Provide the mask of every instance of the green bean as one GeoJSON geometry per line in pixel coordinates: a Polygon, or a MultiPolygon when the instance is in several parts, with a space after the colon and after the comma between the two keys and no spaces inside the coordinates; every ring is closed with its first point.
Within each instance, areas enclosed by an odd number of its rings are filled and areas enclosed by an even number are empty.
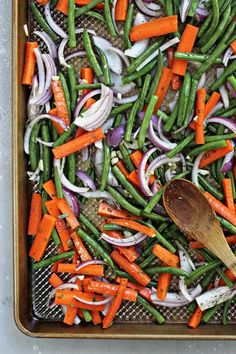
{"type": "Polygon", "coordinates": [[[196,301],[194,299],[188,306],[187,308],[189,312],[190,311],[192,314],[194,312],[197,306],[198,306],[196,301]]]}
{"type": "Polygon", "coordinates": [[[150,74],[147,74],[145,78],[142,90],[140,96],[140,103],[139,110],[140,112],[143,108],[145,99],[149,90],[149,88],[152,78],[150,74]]]}
{"type": "Polygon", "coordinates": [[[61,145],[72,135],[74,131],[77,126],[72,123],[70,126],[70,130],[66,131],[61,135],[60,135],[58,139],[54,142],[53,147],[57,147],[61,145]]]}
{"type": "Polygon", "coordinates": [[[231,85],[236,92],[236,78],[233,74],[231,75],[227,78],[227,80],[231,85]]]}
{"type": "MultiPolygon", "coordinates": [[[[117,36],[117,32],[113,22],[110,8],[110,4],[109,0],[104,0],[104,14],[105,18],[109,33],[113,37],[117,36]]],[[[113,4],[112,6],[114,6],[113,4]]]]}
{"type": "Polygon", "coordinates": [[[227,325],[228,323],[228,313],[230,305],[235,301],[235,295],[234,297],[230,299],[225,302],[223,307],[222,322],[223,325],[227,325]]]}
{"type": "Polygon", "coordinates": [[[67,157],[68,165],[68,176],[67,176],[69,181],[73,184],[75,184],[76,167],[76,159],[75,154],[71,154],[67,157]]]}
{"type": "MultiPolygon", "coordinates": [[[[209,55],[203,54],[194,53],[188,52],[180,52],[176,51],[174,55],[175,57],[175,58],[183,60],[198,62],[202,63],[206,62],[204,61],[209,58],[209,55]]],[[[222,59],[217,57],[214,63],[215,64],[220,64],[222,63],[222,59]]]]}
{"type": "Polygon", "coordinates": [[[218,216],[217,215],[218,220],[219,220],[221,225],[225,228],[231,233],[234,234],[236,234],[236,227],[228,221],[222,217],[218,216]]]}
{"type": "MultiPolygon", "coordinates": [[[[222,140],[235,139],[236,135],[234,133],[230,133],[230,134],[217,135],[211,136],[206,136],[205,134],[205,143],[208,143],[217,141],[222,140]]],[[[194,142],[190,144],[189,143],[189,147],[196,146],[195,142],[194,142]]]]}
{"type": "Polygon", "coordinates": [[[89,3],[81,7],[75,9],[75,17],[78,17],[86,13],[97,5],[101,0],[91,0],[89,3]]]}
{"type": "Polygon", "coordinates": [[[160,110],[159,109],[156,113],[156,114],[162,121],[166,123],[170,118],[168,115],[160,110]]]}
{"type": "Polygon", "coordinates": [[[67,84],[66,80],[62,72],[60,70],[58,73],[62,87],[65,97],[66,103],[67,108],[70,120],[71,120],[71,107],[70,98],[70,94],[67,84]]]}
{"type": "Polygon", "coordinates": [[[112,171],[114,175],[119,181],[123,187],[127,190],[136,202],[140,205],[144,207],[148,204],[147,203],[144,198],[140,195],[130,182],[125,177],[117,166],[113,166],[112,169],[112,171]]]}
{"type": "MultiPolygon", "coordinates": [[[[87,57],[89,63],[92,67],[93,68],[96,75],[98,77],[102,76],[102,71],[100,66],[98,62],[92,47],[91,41],[87,29],[84,29],[83,34],[83,41],[84,47],[86,51],[87,57]]],[[[79,9],[86,7],[84,6],[79,9]]]]}
{"type": "Polygon", "coordinates": [[[131,213],[135,215],[140,216],[141,212],[142,211],[131,204],[118,192],[113,188],[111,186],[107,186],[107,190],[112,196],[121,206],[122,207],[131,213]]]}
{"type": "Polygon", "coordinates": [[[138,265],[143,269],[149,266],[152,262],[156,260],[156,256],[153,254],[151,254],[138,265]]]}
{"type": "MultiPolygon", "coordinates": [[[[212,4],[212,17],[210,26],[208,28],[204,34],[204,35],[199,41],[199,46],[203,46],[204,45],[212,38],[217,30],[217,27],[219,22],[220,16],[219,5],[218,0],[211,0],[212,4]]],[[[203,51],[201,47],[201,51],[203,51]]]]}
{"type": "Polygon", "coordinates": [[[188,14],[189,17],[193,17],[195,16],[195,12],[198,6],[199,1],[197,0],[192,0],[188,14]]]}
{"type": "Polygon", "coordinates": [[[30,163],[32,171],[34,171],[37,169],[39,161],[39,145],[37,141],[37,137],[38,138],[41,125],[40,121],[36,124],[35,124],[32,130],[30,137],[29,147],[29,151],[30,163]]]}
{"type": "Polygon", "coordinates": [[[41,28],[51,37],[53,41],[56,41],[58,38],[54,31],[51,28],[47,23],[40,12],[36,6],[33,2],[30,2],[30,8],[36,19],[41,28]]]}
{"type": "Polygon", "coordinates": [[[55,7],[57,5],[58,1],[59,0],[52,0],[50,5],[51,7],[55,7]]]}
{"type": "Polygon", "coordinates": [[[86,12],[86,16],[89,16],[94,18],[104,23],[105,24],[106,22],[104,17],[99,13],[91,10],[92,11],[88,11],[86,12]]]}
{"type": "Polygon", "coordinates": [[[160,324],[163,324],[165,321],[164,317],[159,313],[155,307],[154,307],[142,297],[139,294],[137,297],[137,302],[141,304],[145,309],[146,310],[152,314],[157,322],[160,324]]]}
{"type": "Polygon", "coordinates": [[[54,228],[51,235],[53,241],[56,246],[57,244],[57,246],[61,244],[61,242],[58,234],[55,228],[54,228]]]}
{"type": "Polygon", "coordinates": [[[141,211],[141,214],[142,216],[152,220],[154,220],[158,222],[162,222],[165,221],[165,218],[160,215],[153,212],[154,213],[148,213],[144,211],[141,211]]]}
{"type": "Polygon", "coordinates": [[[207,289],[209,284],[210,284],[212,280],[215,275],[215,270],[211,270],[213,271],[208,272],[203,278],[200,283],[201,287],[202,287],[203,291],[207,289]]]}
{"type": "Polygon", "coordinates": [[[148,73],[153,69],[156,64],[156,59],[154,59],[140,70],[128,75],[123,77],[122,82],[123,85],[127,84],[148,73]]]}
{"type": "Polygon", "coordinates": [[[188,286],[190,285],[200,277],[207,272],[218,267],[221,263],[221,261],[216,259],[209,262],[208,264],[201,266],[192,272],[190,278],[186,280],[186,285],[188,286]]]}
{"type": "Polygon", "coordinates": [[[64,260],[65,259],[70,258],[76,253],[73,251],[69,251],[47,258],[42,260],[36,263],[33,263],[32,266],[32,270],[36,270],[35,271],[42,268],[47,267],[56,262],[60,260],[64,260]]]}
{"type": "Polygon", "coordinates": [[[69,39],[68,43],[70,48],[76,48],[77,44],[76,38],[75,27],[75,0],[68,0],[68,35],[69,39]]]}
{"type": "Polygon", "coordinates": [[[163,187],[155,193],[151,198],[146,206],[144,210],[145,212],[150,213],[156,205],[161,199],[164,191],[164,187],[163,187]]]}
{"type": "Polygon", "coordinates": [[[140,104],[140,98],[138,98],[133,105],[133,106],[127,120],[125,134],[124,139],[126,142],[130,142],[131,141],[131,137],[134,124],[136,116],[138,112],[140,104]]]}
{"type": "Polygon", "coordinates": [[[189,123],[189,118],[192,113],[193,113],[194,109],[195,101],[198,85],[198,81],[193,79],[191,81],[191,87],[190,91],[189,96],[187,107],[185,115],[184,124],[185,127],[187,127],[189,123]]]}
{"type": "Polygon", "coordinates": [[[126,103],[122,105],[119,105],[119,106],[112,109],[110,115],[111,117],[128,110],[133,106],[133,103],[126,103]]]}
{"type": "Polygon", "coordinates": [[[129,35],[132,24],[134,12],[135,6],[133,3],[130,3],[128,9],[125,22],[124,29],[124,38],[125,48],[129,48],[131,47],[130,38],[129,40],[129,35]]]}
{"type": "Polygon", "coordinates": [[[108,145],[107,146],[106,141],[104,138],[103,143],[103,163],[101,179],[100,184],[100,191],[104,192],[107,183],[109,171],[110,169],[110,149],[108,145]]]}
{"type": "Polygon", "coordinates": [[[76,106],[77,98],[76,83],[76,79],[75,70],[73,65],[70,65],[68,68],[68,74],[69,84],[69,88],[71,104],[71,109],[73,113],[74,111],[76,106]]]}
{"type": "Polygon", "coordinates": [[[188,156],[191,157],[195,156],[203,152],[208,151],[213,149],[222,148],[227,146],[227,144],[225,140],[222,140],[218,141],[207,143],[201,146],[197,147],[189,152],[188,156]]]}
{"type": "Polygon", "coordinates": [[[138,137],[138,143],[139,149],[142,149],[144,145],[145,141],[146,134],[150,123],[150,121],[156,105],[158,101],[158,97],[154,95],[153,95],[148,105],[147,109],[145,113],[144,118],[141,125],[138,137]]]}
{"type": "Polygon", "coordinates": [[[181,269],[174,267],[168,267],[156,266],[152,266],[154,267],[146,268],[144,270],[148,275],[152,276],[156,274],[163,273],[167,273],[172,274],[178,276],[182,276],[186,278],[190,278],[191,274],[181,269]]]}
{"type": "Polygon", "coordinates": [[[202,320],[204,323],[208,323],[209,321],[216,313],[220,308],[222,305],[223,304],[219,304],[215,306],[211,308],[210,308],[205,312],[203,317],[202,320]]]}
{"type": "Polygon", "coordinates": [[[59,175],[58,168],[57,166],[54,166],[54,179],[57,193],[57,197],[60,198],[64,198],[63,189],[62,191],[62,186],[59,175]]]}
{"type": "Polygon", "coordinates": [[[116,118],[113,126],[116,127],[120,126],[122,124],[123,118],[123,114],[118,114],[116,118]]]}
{"type": "Polygon", "coordinates": [[[46,207],[45,203],[48,199],[48,196],[45,190],[43,190],[42,193],[42,208],[43,214],[44,214],[48,212],[46,207]]]}
{"type": "Polygon", "coordinates": [[[58,139],[58,133],[56,127],[51,124],[51,128],[50,126],[51,130],[53,143],[54,142],[58,139]]]}
{"type": "Polygon", "coordinates": [[[101,62],[101,66],[103,73],[103,81],[105,85],[110,86],[111,84],[111,78],[110,69],[108,64],[107,57],[103,51],[99,48],[97,48],[100,56],[101,62]]]}
{"type": "MultiPolygon", "coordinates": [[[[227,40],[230,38],[231,34],[234,30],[236,23],[234,22],[232,22],[228,27],[226,30],[224,35],[217,45],[216,47],[210,55],[208,59],[197,69],[192,78],[196,80],[199,80],[203,73],[207,71],[209,68],[214,62],[223,52],[227,47],[227,40]]],[[[212,91],[213,91],[212,85],[211,87],[212,91]]]]}
{"type": "Polygon", "coordinates": [[[198,38],[201,38],[205,33],[211,22],[213,16],[211,13],[205,20],[201,26],[198,33],[198,38]]]}
{"type": "Polygon", "coordinates": [[[85,84],[81,83],[83,84],[76,85],[76,90],[92,89],[100,89],[101,87],[101,83],[85,84]]]}
{"type": "Polygon", "coordinates": [[[174,157],[176,154],[180,153],[183,149],[187,147],[190,142],[195,138],[195,134],[194,132],[192,133],[183,140],[171,151],[167,153],[167,156],[170,158],[174,157]]]}
{"type": "Polygon", "coordinates": [[[222,193],[218,190],[209,182],[202,176],[199,173],[198,177],[200,184],[204,189],[205,190],[209,192],[213,195],[219,200],[223,200],[224,197],[222,193]]]}
{"type": "Polygon", "coordinates": [[[177,126],[180,127],[182,126],[188,117],[186,118],[187,109],[188,103],[188,99],[190,94],[191,86],[191,76],[189,72],[187,71],[184,77],[184,79],[180,95],[179,102],[179,106],[177,122],[177,126]]]}
{"type": "Polygon", "coordinates": [[[103,259],[114,269],[114,264],[112,260],[106,250],[104,250],[102,246],[95,240],[80,228],[77,231],[78,234],[85,242],[87,244],[94,249],[99,256],[103,259]]]}
{"type": "Polygon", "coordinates": [[[165,9],[166,11],[166,15],[168,16],[172,16],[174,13],[172,0],[168,0],[170,1],[166,1],[165,9]]]}
{"type": "Polygon", "coordinates": [[[83,317],[84,321],[87,323],[91,322],[92,321],[92,317],[89,311],[85,309],[82,309],[83,317]]]}
{"type": "Polygon", "coordinates": [[[129,156],[129,153],[124,143],[121,143],[119,147],[120,153],[121,151],[122,158],[125,164],[127,169],[128,169],[130,173],[131,172],[135,169],[132,161],[129,156]]]}
{"type": "Polygon", "coordinates": [[[157,57],[157,69],[155,74],[152,80],[151,86],[150,87],[149,92],[146,99],[146,102],[149,102],[151,98],[155,93],[162,73],[163,63],[164,62],[163,55],[161,51],[159,51],[159,53],[157,57]]]}
{"type": "Polygon", "coordinates": [[[232,179],[231,180],[232,190],[234,201],[236,198],[236,193],[235,184],[234,175],[232,170],[228,171],[227,174],[228,178],[232,179]]]}
{"type": "Polygon", "coordinates": [[[216,172],[218,184],[222,185],[222,180],[224,177],[223,173],[221,171],[222,164],[223,160],[223,158],[219,159],[216,162],[216,172]]]}
{"type": "MultiPolygon", "coordinates": [[[[48,146],[44,145],[43,146],[43,178],[44,182],[46,182],[50,179],[51,173],[51,164],[50,149],[48,146]]],[[[43,141],[48,142],[50,141],[49,134],[49,129],[47,125],[43,123],[42,128],[42,135],[43,141]]]]}
{"type": "MultiPolygon", "coordinates": [[[[173,127],[176,121],[178,115],[179,105],[179,100],[178,100],[172,112],[171,113],[170,117],[169,118],[165,124],[163,128],[165,132],[169,132],[173,127]]],[[[180,91],[181,93],[181,90],[180,91]]]]}
{"type": "MultiPolygon", "coordinates": [[[[124,227],[114,224],[103,224],[103,229],[107,231],[118,230],[116,231],[124,230],[124,227]]],[[[125,229],[127,229],[126,227],[125,229]]]]}
{"type": "Polygon", "coordinates": [[[162,231],[163,231],[170,225],[168,224],[170,223],[167,222],[163,223],[163,224],[159,226],[158,231],[158,232],[162,233],[162,231]]]}
{"type": "Polygon", "coordinates": [[[215,111],[214,115],[217,116],[223,116],[223,114],[224,114],[231,110],[232,109],[236,108],[236,103],[235,98],[234,100],[230,100],[229,102],[229,106],[226,110],[225,107],[223,107],[219,109],[216,111],[215,111]]]}

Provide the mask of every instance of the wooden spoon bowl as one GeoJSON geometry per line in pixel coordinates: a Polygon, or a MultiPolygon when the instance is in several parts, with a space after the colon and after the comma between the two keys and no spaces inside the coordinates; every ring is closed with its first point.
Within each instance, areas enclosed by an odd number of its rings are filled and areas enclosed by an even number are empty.
{"type": "Polygon", "coordinates": [[[200,242],[220,259],[232,272],[236,277],[236,258],[229,246],[226,240],[219,222],[214,211],[201,191],[192,183],[184,179],[175,179],[168,183],[163,194],[163,201],[165,209],[173,221],[187,236],[200,242]]]}

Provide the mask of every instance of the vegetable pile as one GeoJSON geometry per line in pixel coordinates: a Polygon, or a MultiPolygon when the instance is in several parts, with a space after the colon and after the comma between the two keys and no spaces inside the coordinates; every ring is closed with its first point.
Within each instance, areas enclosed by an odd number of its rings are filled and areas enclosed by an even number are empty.
{"type": "Polygon", "coordinates": [[[50,283],[53,289],[48,296],[47,307],[60,306],[64,314],[64,324],[78,324],[82,321],[101,324],[104,329],[110,327],[124,301],[136,302],[151,314],[158,324],[165,322],[161,309],[187,306],[191,314],[188,327],[195,328],[202,322],[207,323],[223,305],[222,323],[227,324],[228,310],[236,295],[235,277],[215,256],[197,242],[187,239],[168,217],[162,203],[162,196],[166,183],[175,178],[187,178],[199,187],[215,211],[230,245],[236,245],[235,183],[236,179],[235,147],[236,127],[234,120],[236,112],[236,33],[236,0],[173,0],[167,1],[133,0],[37,0],[30,3],[31,13],[41,29],[33,33],[37,41],[27,41],[25,47],[25,60],[22,83],[30,88],[27,110],[28,117],[24,139],[24,151],[28,155],[30,168],[28,174],[33,189],[27,234],[33,237],[29,253],[33,272],[44,267],[51,267],[50,283]],[[109,40],[98,35],[95,28],[84,28],[77,26],[82,15],[92,18],[109,32],[109,40]],[[90,205],[96,205],[96,212],[102,222],[95,225],[84,212],[86,203],[90,198],[90,205]],[[58,247],[58,253],[46,259],[45,252],[50,241],[58,247]],[[65,26],[61,28],[53,17],[59,13],[63,14],[65,26]],[[78,70],[74,63],[85,57],[88,64],[78,70]],[[119,37],[123,45],[119,48],[112,44],[112,37],[119,37]],[[69,275],[64,283],[64,274],[69,275]]]}

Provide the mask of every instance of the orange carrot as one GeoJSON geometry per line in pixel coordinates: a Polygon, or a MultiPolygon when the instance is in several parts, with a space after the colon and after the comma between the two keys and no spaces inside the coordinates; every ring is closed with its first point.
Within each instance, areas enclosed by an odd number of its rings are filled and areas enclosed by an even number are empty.
{"type": "Polygon", "coordinates": [[[56,115],[57,117],[58,113],[57,108],[52,108],[54,109],[49,110],[48,114],[52,115],[56,115]]]}
{"type": "Polygon", "coordinates": [[[128,178],[129,172],[126,168],[122,160],[119,160],[116,164],[116,165],[124,175],[127,179],[127,176],[128,178]]]}
{"type": "MultiPolygon", "coordinates": [[[[70,121],[69,114],[67,107],[65,96],[62,86],[61,82],[59,79],[55,79],[55,77],[52,81],[52,84],[51,84],[54,97],[57,110],[58,117],[59,117],[63,120],[66,125],[70,125],[70,121]]],[[[61,134],[65,131],[64,130],[59,124],[54,122],[55,123],[54,125],[56,128],[59,134],[61,134]]]]}
{"type": "Polygon", "coordinates": [[[225,156],[225,155],[233,150],[233,147],[230,141],[231,140],[226,140],[226,142],[227,146],[223,148],[220,148],[207,151],[203,156],[200,163],[199,168],[203,168],[217,160],[225,156]]]}
{"type": "MultiPolygon", "coordinates": [[[[236,281],[236,277],[228,268],[225,272],[225,275],[233,282],[235,282],[236,281]]],[[[220,279],[219,282],[220,283],[217,285],[222,286],[226,285],[223,279],[220,279]]]]}
{"type": "Polygon", "coordinates": [[[236,166],[234,166],[233,168],[233,172],[235,183],[236,181],[236,166]]]}
{"type": "Polygon", "coordinates": [[[49,279],[49,282],[53,288],[57,288],[59,286],[63,284],[63,282],[57,274],[53,273],[52,274],[49,279]]]}
{"type": "Polygon", "coordinates": [[[87,132],[78,138],[72,140],[53,149],[52,149],[54,156],[56,159],[60,159],[74,153],[75,152],[79,151],[85,147],[90,145],[99,140],[105,138],[105,136],[102,130],[102,128],[99,128],[95,130],[90,132],[87,132]]]}
{"type": "MultiPolygon", "coordinates": [[[[187,24],[184,31],[183,32],[179,43],[178,44],[177,51],[180,52],[191,52],[193,48],[199,29],[198,27],[193,26],[189,24],[187,24]]],[[[187,68],[188,64],[188,60],[174,59],[173,68],[173,73],[183,76],[185,75],[187,68]]]]}
{"type": "Polygon", "coordinates": [[[45,205],[50,215],[56,218],[56,223],[55,225],[57,230],[64,249],[66,251],[67,251],[72,247],[72,243],[69,232],[67,229],[65,221],[62,219],[58,218],[60,215],[61,214],[59,209],[58,209],[56,200],[54,199],[55,200],[50,200],[45,202],[45,205]]]}
{"type": "Polygon", "coordinates": [[[172,253],[171,252],[160,245],[158,244],[157,244],[153,247],[153,251],[152,251],[156,256],[158,258],[163,262],[169,266],[176,267],[180,266],[179,265],[179,257],[172,253]]]}
{"type": "Polygon", "coordinates": [[[56,7],[56,9],[66,15],[68,15],[68,0],[58,0],[56,7]]]}
{"type": "Polygon", "coordinates": [[[64,317],[63,322],[64,323],[68,325],[73,325],[74,323],[75,318],[77,314],[77,309],[75,307],[71,306],[67,306],[66,313],[64,317]]]}
{"type": "Polygon", "coordinates": [[[110,223],[126,227],[143,233],[149,236],[149,237],[153,237],[156,235],[156,231],[150,227],[148,227],[137,222],[132,220],[122,219],[116,219],[108,218],[107,221],[108,225],[110,223]]]}
{"type": "Polygon", "coordinates": [[[168,290],[169,289],[172,277],[172,275],[168,273],[160,273],[159,276],[157,284],[157,296],[160,300],[164,301],[166,297],[168,290]]]}
{"type": "Polygon", "coordinates": [[[230,46],[234,53],[235,55],[236,53],[236,40],[233,40],[235,41],[231,42],[230,46]]]}
{"type": "Polygon", "coordinates": [[[38,43],[36,42],[26,42],[25,45],[25,59],[23,73],[22,81],[22,85],[32,85],[35,69],[36,59],[34,51],[35,48],[38,48],[38,43]]]}
{"type": "MultiPolygon", "coordinates": [[[[87,81],[84,83],[88,84],[92,84],[94,81],[94,72],[92,68],[88,67],[85,67],[81,68],[80,78],[82,78],[80,79],[87,81]]],[[[83,96],[84,95],[90,91],[92,90],[90,89],[84,89],[82,92],[83,96]]]]}
{"type": "Polygon", "coordinates": [[[199,307],[198,305],[195,310],[191,316],[188,322],[188,326],[191,328],[197,328],[199,325],[204,314],[204,310],[203,312],[199,307]]]}
{"type": "Polygon", "coordinates": [[[74,290],[66,290],[62,289],[64,290],[58,290],[56,291],[55,300],[55,304],[60,305],[69,305],[74,307],[78,309],[79,308],[83,309],[92,310],[102,311],[105,309],[105,305],[96,305],[96,301],[99,301],[104,299],[105,298],[98,295],[94,298],[94,294],[81,292],[77,290],[73,289],[74,290]],[[94,301],[94,305],[86,304],[75,299],[74,296],[75,296],[83,300],[92,302],[94,301]]]}
{"type": "Polygon", "coordinates": [[[158,98],[158,101],[155,107],[154,112],[155,114],[162,104],[167,93],[169,86],[171,82],[172,76],[172,70],[166,67],[163,67],[161,77],[158,84],[155,94],[158,98]]]}
{"type": "Polygon", "coordinates": [[[127,12],[129,1],[127,0],[117,0],[115,11],[115,20],[120,21],[124,21],[126,20],[127,12]]]}
{"type": "Polygon", "coordinates": [[[82,262],[83,261],[87,261],[92,260],[92,258],[87,249],[83,243],[79,235],[75,232],[74,231],[71,235],[71,237],[73,241],[77,252],[82,262]]]}
{"type": "Polygon", "coordinates": [[[52,231],[55,225],[56,219],[48,214],[44,214],[44,215],[40,223],[38,231],[33,241],[32,245],[30,249],[29,256],[35,260],[36,261],[40,261],[44,254],[48,245],[52,231]]]}
{"type": "Polygon", "coordinates": [[[138,173],[137,170],[133,170],[127,177],[128,181],[136,187],[140,189],[140,182],[138,177],[138,173]]]}
{"type": "Polygon", "coordinates": [[[204,135],[204,126],[205,106],[206,90],[205,88],[201,88],[197,90],[196,107],[196,113],[197,117],[196,126],[196,135],[195,140],[196,144],[204,144],[205,140],[204,135]]]}
{"type": "MultiPolygon", "coordinates": [[[[104,295],[105,296],[116,296],[118,291],[119,286],[114,284],[107,283],[100,281],[89,280],[86,290],[88,292],[93,292],[104,295]]],[[[124,299],[132,302],[136,302],[137,298],[137,292],[136,290],[127,288],[125,291],[124,295],[124,299]]]]}
{"type": "Polygon", "coordinates": [[[111,304],[108,311],[103,320],[103,327],[104,329],[110,327],[121,305],[126,288],[128,280],[124,278],[122,278],[118,290],[117,294],[115,298],[111,304]]]}
{"type": "Polygon", "coordinates": [[[232,187],[232,183],[230,178],[223,178],[222,180],[222,184],[224,193],[225,201],[228,208],[234,212],[235,212],[234,201],[232,187]]]}
{"type": "Polygon", "coordinates": [[[76,130],[75,138],[77,138],[84,134],[85,132],[86,134],[86,130],[82,129],[84,128],[78,127],[77,132],[76,130]]]}
{"type": "Polygon", "coordinates": [[[132,27],[130,33],[130,40],[133,41],[139,41],[145,39],[172,33],[177,31],[178,29],[178,18],[175,14],[174,16],[171,16],[159,18],[151,21],[140,24],[132,27]]]}
{"type": "MultiPolygon", "coordinates": [[[[92,1],[90,0],[75,0],[75,4],[79,6],[83,6],[88,4],[92,1]]],[[[104,8],[104,4],[105,3],[102,2],[98,3],[95,7],[96,9],[100,9],[100,10],[104,8]]]]}
{"type": "MultiPolygon", "coordinates": [[[[179,90],[182,84],[182,81],[180,76],[176,74],[174,74],[173,73],[171,82],[172,90],[179,90]]],[[[173,68],[174,58],[174,49],[175,48],[171,47],[167,49],[167,52],[168,64],[171,70],[173,68]]]]}
{"type": "Polygon", "coordinates": [[[56,201],[57,207],[60,209],[61,213],[66,215],[66,219],[72,230],[76,229],[80,224],[74,214],[65,198],[58,198],[56,201]]]}
{"type": "Polygon", "coordinates": [[[42,197],[41,195],[37,193],[33,193],[32,196],[30,211],[30,213],[28,225],[28,235],[33,235],[37,234],[41,220],[42,216],[42,197]]]}
{"type": "MultiPolygon", "coordinates": [[[[200,242],[196,241],[191,241],[189,244],[190,248],[197,249],[204,248],[204,247],[200,242]]],[[[226,240],[229,245],[233,245],[236,244],[236,235],[231,235],[226,237],[226,240]]]]}
{"type": "Polygon", "coordinates": [[[118,250],[114,250],[111,254],[111,258],[117,263],[117,265],[129,274],[140,284],[144,286],[145,286],[150,283],[151,279],[150,278],[136,263],[132,263],[127,260],[124,256],[120,254],[118,250]]]}
{"type": "Polygon", "coordinates": [[[97,101],[93,98],[89,98],[86,102],[84,106],[86,109],[87,110],[97,101]]]}
{"type": "Polygon", "coordinates": [[[58,265],[58,272],[61,273],[67,273],[76,274],[87,275],[100,276],[104,276],[104,266],[102,265],[89,265],[85,266],[77,271],[76,269],[77,265],[76,264],[62,263],[58,265]]]}
{"type": "Polygon", "coordinates": [[[139,216],[135,216],[124,210],[115,209],[115,207],[111,206],[111,205],[104,202],[101,202],[99,205],[98,209],[97,214],[106,217],[115,218],[130,219],[135,220],[139,220],[140,218],[139,216]]]}
{"type": "Polygon", "coordinates": [[[236,216],[235,212],[226,207],[224,204],[219,201],[213,196],[208,192],[205,192],[204,195],[215,212],[220,215],[226,219],[235,226],[236,226],[236,216]]]}
{"type": "MultiPolygon", "coordinates": [[[[131,158],[131,159],[136,168],[138,168],[140,164],[143,157],[143,153],[139,150],[137,150],[128,156],[131,158]]],[[[130,178],[131,180],[129,181],[133,180],[134,184],[138,185],[137,184],[138,180],[139,181],[137,173],[137,171],[133,171],[127,176],[128,180],[130,178]]],[[[150,178],[150,184],[151,184],[155,181],[155,177],[153,174],[150,178]]],[[[145,169],[148,168],[148,164],[146,164],[145,169]]],[[[139,185],[140,187],[140,182],[139,185]]]]}
{"type": "Polygon", "coordinates": [[[100,314],[99,311],[91,311],[91,313],[93,325],[96,325],[102,323],[102,319],[100,314]]]}
{"type": "MultiPolygon", "coordinates": [[[[150,289],[142,286],[138,284],[134,283],[130,281],[128,281],[127,286],[127,288],[133,289],[138,291],[140,295],[142,295],[146,300],[151,302],[151,293],[150,289]]],[[[118,277],[116,278],[116,282],[120,283],[121,279],[122,278],[118,277]]],[[[127,292],[127,289],[126,290],[127,292]]]]}
{"type": "Polygon", "coordinates": [[[53,181],[52,180],[48,180],[47,182],[43,184],[43,187],[44,189],[51,198],[53,199],[57,198],[57,194],[55,185],[53,181]]]}
{"type": "Polygon", "coordinates": [[[38,3],[42,5],[46,5],[49,1],[50,0],[37,0],[38,3]]]}

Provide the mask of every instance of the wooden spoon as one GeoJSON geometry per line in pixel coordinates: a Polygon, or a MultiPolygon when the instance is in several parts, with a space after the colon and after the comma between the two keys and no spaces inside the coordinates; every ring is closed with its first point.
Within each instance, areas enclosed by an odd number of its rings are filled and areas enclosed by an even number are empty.
{"type": "Polygon", "coordinates": [[[166,188],[163,195],[163,201],[166,211],[177,226],[188,236],[198,241],[206,248],[207,248],[219,258],[232,272],[236,277],[236,258],[229,246],[226,240],[218,220],[214,211],[201,191],[192,183],[184,179],[175,179],[167,184],[166,188]]]}

